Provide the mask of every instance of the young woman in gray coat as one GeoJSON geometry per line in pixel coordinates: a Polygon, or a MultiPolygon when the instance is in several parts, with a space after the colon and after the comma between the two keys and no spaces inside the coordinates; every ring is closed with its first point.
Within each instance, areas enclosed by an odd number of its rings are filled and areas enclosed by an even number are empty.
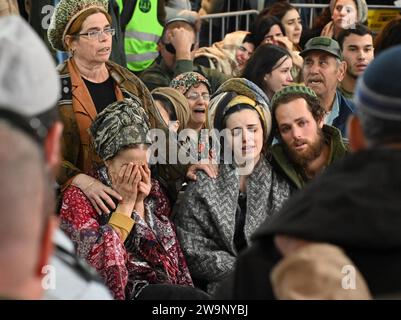
{"type": "Polygon", "coordinates": [[[197,173],[197,181],[189,184],[181,200],[176,212],[175,220],[178,236],[192,276],[199,285],[210,293],[214,292],[218,283],[226,277],[233,268],[237,255],[249,246],[251,236],[260,224],[272,215],[288,197],[290,192],[288,184],[277,175],[264,155],[264,151],[268,144],[271,125],[271,118],[265,94],[253,83],[245,79],[229,79],[219,89],[211,102],[209,112],[209,125],[220,132],[224,131],[225,150],[224,154],[224,164],[220,160],[218,177],[214,179],[201,172],[197,173]]]}

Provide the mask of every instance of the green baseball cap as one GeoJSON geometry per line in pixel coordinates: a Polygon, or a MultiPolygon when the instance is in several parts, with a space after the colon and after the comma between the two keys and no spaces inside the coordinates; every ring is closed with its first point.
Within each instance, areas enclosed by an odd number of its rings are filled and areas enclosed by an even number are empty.
{"type": "Polygon", "coordinates": [[[311,51],[317,50],[324,51],[340,59],[341,60],[343,60],[341,49],[337,41],[331,38],[327,37],[314,37],[307,42],[304,49],[300,54],[303,58],[304,57],[311,51]]]}

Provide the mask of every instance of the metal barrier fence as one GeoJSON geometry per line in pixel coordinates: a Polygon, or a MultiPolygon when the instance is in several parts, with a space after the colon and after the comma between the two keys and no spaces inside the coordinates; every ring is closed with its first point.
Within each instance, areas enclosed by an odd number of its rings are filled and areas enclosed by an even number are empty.
{"type": "Polygon", "coordinates": [[[202,20],[207,20],[209,23],[209,30],[208,43],[210,47],[212,43],[213,31],[213,19],[221,19],[221,39],[223,39],[229,26],[225,23],[231,18],[235,18],[235,30],[239,30],[240,21],[241,17],[245,17],[246,20],[245,25],[245,30],[248,31],[250,24],[250,17],[253,15],[257,15],[260,13],[256,10],[247,10],[243,11],[239,11],[223,13],[214,14],[210,14],[202,16],[201,17],[202,20]]]}
{"type": "MultiPolygon", "coordinates": [[[[213,27],[214,23],[217,19],[221,19],[220,30],[221,35],[221,39],[223,39],[228,29],[228,19],[235,19],[235,30],[239,30],[240,20],[241,18],[245,17],[246,21],[245,26],[245,30],[249,31],[251,16],[260,14],[258,10],[245,10],[243,11],[238,11],[221,13],[211,14],[201,16],[201,19],[209,22],[208,26],[209,30],[208,35],[208,43],[210,47],[212,43],[213,33],[213,27]]],[[[305,13],[309,20],[309,27],[312,27],[315,18],[322,10],[328,6],[328,4],[316,4],[294,3],[290,3],[295,7],[299,9],[306,10],[310,11],[305,13]]],[[[389,5],[368,5],[368,9],[399,9],[401,12],[401,8],[389,5]]],[[[230,8],[230,1],[228,1],[228,8],[230,8]]]]}

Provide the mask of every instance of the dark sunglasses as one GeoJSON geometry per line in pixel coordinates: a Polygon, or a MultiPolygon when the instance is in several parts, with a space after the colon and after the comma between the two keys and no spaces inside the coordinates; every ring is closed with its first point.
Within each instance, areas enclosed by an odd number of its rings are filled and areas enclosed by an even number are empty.
{"type": "MultiPolygon", "coordinates": [[[[176,50],[174,46],[170,43],[164,43],[166,50],[172,54],[176,54],[176,50]]],[[[195,46],[195,44],[192,44],[191,47],[191,53],[194,50],[195,46]]]]}

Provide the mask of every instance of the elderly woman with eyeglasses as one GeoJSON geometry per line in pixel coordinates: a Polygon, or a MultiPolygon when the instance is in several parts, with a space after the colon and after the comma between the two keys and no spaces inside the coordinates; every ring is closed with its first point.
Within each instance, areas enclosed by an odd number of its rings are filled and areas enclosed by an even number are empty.
{"type": "Polygon", "coordinates": [[[145,108],[153,105],[149,91],[139,79],[126,69],[114,63],[109,61],[112,45],[112,38],[116,31],[111,28],[111,17],[107,12],[108,0],[61,0],[55,9],[48,32],[49,41],[55,49],[70,52],[70,59],[58,66],[62,88],[62,96],[58,103],[59,111],[64,127],[64,131],[62,139],[62,165],[57,180],[63,192],[71,183],[81,189],[89,199],[98,213],[109,213],[109,208],[116,209],[112,198],[121,199],[118,193],[98,180],[88,175],[93,166],[101,163],[100,159],[90,148],[88,129],[98,113],[111,103],[135,96],[142,100],[145,108]]]}
{"type": "Polygon", "coordinates": [[[207,135],[202,134],[201,130],[206,128],[206,120],[211,91],[211,87],[209,81],[202,75],[196,72],[187,72],[179,75],[171,81],[170,86],[171,87],[181,92],[187,99],[191,111],[189,120],[186,127],[187,131],[185,132],[190,140],[198,146],[196,152],[190,152],[196,159],[194,160],[201,160],[202,152],[207,159],[208,154],[207,145],[208,139],[207,135]]]}
{"type": "Polygon", "coordinates": [[[208,106],[210,98],[211,88],[209,81],[202,75],[196,72],[187,72],[176,76],[171,82],[169,86],[181,92],[187,98],[191,112],[190,118],[186,128],[192,129],[199,133],[201,129],[205,127],[208,106]]]}

